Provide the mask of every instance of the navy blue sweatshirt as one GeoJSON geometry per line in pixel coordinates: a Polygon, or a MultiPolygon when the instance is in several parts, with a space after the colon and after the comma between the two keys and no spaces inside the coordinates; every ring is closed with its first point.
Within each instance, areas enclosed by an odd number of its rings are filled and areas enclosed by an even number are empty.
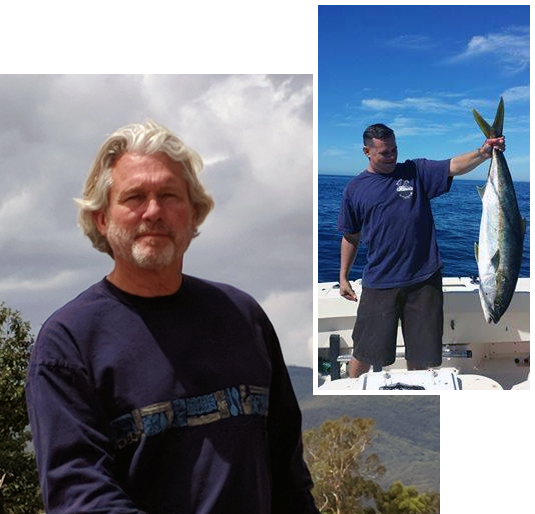
{"type": "Polygon", "coordinates": [[[300,413],[275,332],[264,312],[251,297],[232,287],[185,276],[180,290],[172,296],[144,298],[122,292],[104,278],[58,311],[42,326],[31,357],[26,391],[29,415],[43,496],[47,514],[95,513],[118,514],[272,514],[318,513],[310,493],[312,482],[302,458],[300,413]]]}

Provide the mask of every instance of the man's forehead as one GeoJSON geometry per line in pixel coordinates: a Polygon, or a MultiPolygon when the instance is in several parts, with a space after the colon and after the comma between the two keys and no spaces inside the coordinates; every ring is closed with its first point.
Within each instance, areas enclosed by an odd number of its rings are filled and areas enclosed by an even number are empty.
{"type": "Polygon", "coordinates": [[[184,175],[182,164],[172,160],[164,154],[159,156],[156,154],[139,154],[125,153],[116,162],[111,171],[112,182],[110,192],[114,196],[118,195],[121,196],[134,192],[165,188],[172,188],[176,191],[189,191],[189,187],[184,175]]]}
{"type": "Polygon", "coordinates": [[[127,152],[122,155],[114,164],[112,168],[112,175],[119,176],[126,178],[131,178],[144,175],[149,176],[154,173],[167,174],[182,178],[183,176],[183,167],[182,163],[174,161],[163,153],[147,154],[127,152]]]}
{"type": "Polygon", "coordinates": [[[396,146],[396,141],[395,136],[392,135],[384,139],[380,139],[374,138],[373,137],[371,146],[376,147],[374,148],[381,147],[392,147],[396,146]]]}

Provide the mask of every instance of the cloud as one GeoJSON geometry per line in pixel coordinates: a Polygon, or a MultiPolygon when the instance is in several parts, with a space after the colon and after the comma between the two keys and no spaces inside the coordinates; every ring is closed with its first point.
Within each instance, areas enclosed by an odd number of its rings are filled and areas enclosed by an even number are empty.
{"type": "Polygon", "coordinates": [[[500,66],[505,70],[511,73],[516,73],[525,70],[529,65],[530,54],[529,33],[529,27],[511,27],[501,32],[490,34],[473,36],[467,44],[465,49],[460,53],[448,59],[447,63],[455,63],[475,60],[482,58],[486,59],[491,58],[497,65],[497,72],[500,66]]]}
{"type": "MultiPolygon", "coordinates": [[[[0,164],[3,180],[0,190],[0,300],[21,312],[36,334],[42,322],[55,310],[108,273],[114,264],[108,256],[95,251],[76,226],[76,209],[71,198],[79,196],[88,168],[105,137],[124,124],[152,118],[169,127],[200,153],[206,165],[200,176],[217,203],[185,256],[185,273],[235,285],[253,295],[262,306],[268,299],[299,291],[312,298],[313,250],[312,76],[218,75],[72,75],[22,76],[4,75],[0,77],[0,164]]],[[[305,309],[300,306],[277,314],[274,324],[286,352],[292,357],[291,364],[311,365],[308,341],[312,336],[311,303],[305,309]],[[284,346],[292,344],[290,353],[284,346]]]]}
{"type": "MultiPolygon", "coordinates": [[[[492,120],[498,103],[498,97],[493,99],[468,97],[461,93],[447,94],[438,92],[434,94],[412,95],[400,99],[378,98],[365,98],[361,100],[360,108],[361,112],[371,112],[375,120],[380,116],[382,121],[391,127],[395,132],[398,139],[405,138],[436,136],[447,138],[448,143],[458,145],[474,144],[480,140],[480,133],[473,127],[471,111],[476,108],[483,116],[488,115],[492,120]]],[[[525,133],[529,130],[529,113],[524,114],[513,109],[511,117],[507,116],[506,131],[510,136],[525,133]]],[[[502,94],[506,105],[517,104],[524,102],[529,102],[529,86],[516,86],[505,90],[502,94]]],[[[360,125],[373,121],[367,120],[360,125]]]]}
{"type": "Polygon", "coordinates": [[[313,340],[311,334],[301,325],[295,324],[287,315],[288,312],[292,312],[298,317],[309,317],[311,322],[314,323],[312,316],[312,301],[313,297],[309,288],[303,288],[299,290],[289,291],[282,293],[275,293],[269,296],[262,305],[272,322],[278,325],[278,335],[282,343],[285,360],[291,362],[300,362],[312,368],[313,348],[313,340]]]}
{"type": "Polygon", "coordinates": [[[414,34],[408,34],[404,35],[400,35],[396,37],[389,40],[385,41],[385,45],[391,47],[398,49],[416,50],[420,51],[435,48],[437,45],[435,41],[430,37],[424,35],[414,34]]]}
{"type": "MultiPolygon", "coordinates": [[[[473,108],[479,109],[494,108],[497,104],[497,100],[493,99],[468,97],[463,93],[452,93],[436,92],[432,94],[426,93],[419,96],[413,95],[399,99],[381,98],[363,98],[360,103],[360,110],[379,112],[408,111],[433,114],[448,113],[460,113],[473,108]]],[[[509,88],[502,93],[504,100],[508,103],[529,101],[530,95],[530,85],[522,85],[509,88]]]]}
{"type": "Polygon", "coordinates": [[[378,111],[401,110],[412,110],[427,113],[441,113],[455,111],[459,111],[459,105],[446,102],[439,98],[435,98],[426,96],[420,97],[407,97],[401,100],[394,101],[375,98],[371,99],[363,99],[361,104],[364,109],[378,111]]]}
{"type": "Polygon", "coordinates": [[[396,101],[385,100],[374,98],[369,99],[363,99],[361,103],[362,106],[367,109],[378,111],[390,110],[395,109],[401,109],[405,106],[403,101],[394,102],[396,101]]]}
{"type": "Polygon", "coordinates": [[[391,122],[391,126],[397,137],[412,136],[442,135],[448,133],[451,129],[450,125],[433,122],[419,118],[411,118],[399,115],[395,117],[391,122]]]}
{"type": "Polygon", "coordinates": [[[477,98],[463,98],[459,103],[460,106],[468,110],[475,109],[479,110],[496,108],[498,103],[497,101],[492,101],[487,99],[477,98]]]}
{"type": "Polygon", "coordinates": [[[529,101],[530,97],[530,86],[519,86],[513,87],[508,89],[504,91],[502,95],[504,99],[504,102],[529,101]]]}
{"type": "MultiPolygon", "coordinates": [[[[491,112],[496,110],[498,103],[498,98],[489,99],[479,98],[464,98],[458,104],[463,108],[469,110],[475,109],[483,113],[484,111],[491,112]]],[[[529,102],[530,98],[530,90],[529,86],[515,86],[504,91],[501,95],[503,98],[506,106],[512,103],[516,103],[529,102]]],[[[528,119],[522,116],[516,115],[515,117],[516,121],[520,120],[529,121],[528,119]]]]}
{"type": "Polygon", "coordinates": [[[74,278],[73,272],[69,270],[64,270],[53,276],[49,277],[41,277],[37,280],[25,279],[22,280],[14,277],[9,277],[3,280],[0,280],[0,290],[4,292],[17,291],[24,291],[28,294],[34,293],[37,291],[49,291],[52,289],[56,289],[59,287],[63,287],[73,280],[74,278]]]}
{"type": "Polygon", "coordinates": [[[325,157],[336,157],[345,156],[346,152],[343,150],[337,147],[330,147],[325,149],[321,154],[325,157]]]}

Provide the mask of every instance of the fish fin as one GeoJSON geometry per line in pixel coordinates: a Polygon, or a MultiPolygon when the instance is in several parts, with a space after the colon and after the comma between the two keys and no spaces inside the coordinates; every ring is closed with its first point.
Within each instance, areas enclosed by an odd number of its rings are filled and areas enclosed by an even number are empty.
{"type": "Polygon", "coordinates": [[[503,98],[501,97],[493,124],[491,127],[474,108],[473,115],[476,122],[479,126],[486,137],[487,138],[494,138],[501,137],[503,132],[504,110],[504,105],[503,98]]]}
{"type": "Polygon", "coordinates": [[[474,250],[476,262],[477,263],[479,264],[479,249],[478,244],[476,241],[474,244],[474,250]]]}
{"type": "Polygon", "coordinates": [[[499,248],[495,253],[490,262],[495,271],[496,270],[498,269],[500,260],[500,253],[499,248]]]}
{"type": "Polygon", "coordinates": [[[504,112],[504,105],[503,98],[500,96],[500,100],[495,118],[493,124],[492,128],[494,129],[494,137],[501,137],[503,132],[504,112]]]}
{"type": "Polygon", "coordinates": [[[484,186],[476,186],[480,199],[483,200],[484,192],[485,194],[486,185],[482,185],[484,186]]]}
{"type": "Polygon", "coordinates": [[[491,136],[491,128],[489,124],[484,120],[478,112],[474,109],[473,111],[473,115],[476,122],[479,126],[486,137],[486,138],[490,138],[491,136]]]}

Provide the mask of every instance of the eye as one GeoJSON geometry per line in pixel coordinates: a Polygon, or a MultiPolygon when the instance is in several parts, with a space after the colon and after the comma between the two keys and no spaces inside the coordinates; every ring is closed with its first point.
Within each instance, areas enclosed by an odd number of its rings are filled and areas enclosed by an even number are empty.
{"type": "Polygon", "coordinates": [[[126,194],[119,198],[119,203],[123,204],[136,205],[142,203],[144,200],[144,196],[139,192],[129,192],[131,193],[126,193],[126,194]]]}
{"type": "Polygon", "coordinates": [[[183,194],[178,192],[170,191],[166,191],[168,192],[163,192],[160,196],[161,199],[166,200],[180,202],[180,201],[184,201],[186,197],[187,196],[183,194]]]}

